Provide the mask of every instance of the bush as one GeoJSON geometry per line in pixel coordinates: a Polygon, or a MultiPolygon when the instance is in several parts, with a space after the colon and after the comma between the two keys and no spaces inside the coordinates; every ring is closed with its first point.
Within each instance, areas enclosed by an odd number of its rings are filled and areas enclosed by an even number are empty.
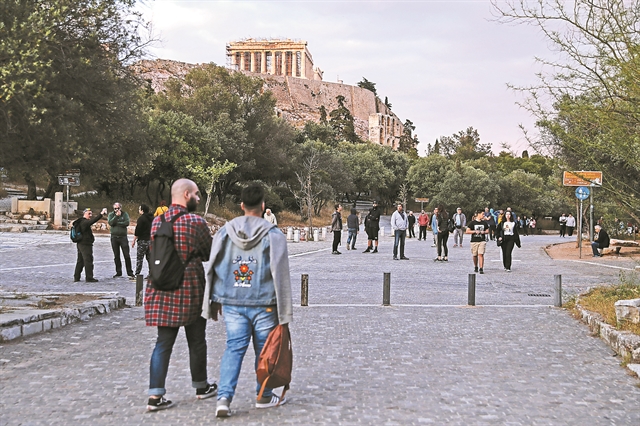
{"type": "Polygon", "coordinates": [[[299,207],[294,196],[288,188],[280,186],[272,188],[273,192],[278,195],[281,200],[283,204],[283,209],[284,209],[296,212],[299,211],[299,207]]]}

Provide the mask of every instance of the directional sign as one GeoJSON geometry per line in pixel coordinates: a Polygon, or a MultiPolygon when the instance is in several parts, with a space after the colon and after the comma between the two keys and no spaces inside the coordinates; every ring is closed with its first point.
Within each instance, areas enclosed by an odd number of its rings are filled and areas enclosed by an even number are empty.
{"type": "Polygon", "coordinates": [[[80,178],[75,176],[58,176],[58,179],[59,185],[64,186],[80,186],[80,178]]]}
{"type": "Polygon", "coordinates": [[[415,198],[415,202],[429,203],[427,202],[429,202],[429,198],[415,198]]]}
{"type": "Polygon", "coordinates": [[[581,187],[576,188],[575,192],[576,198],[580,200],[584,200],[588,198],[590,194],[590,189],[584,186],[579,186],[581,187]]]}
{"type": "Polygon", "coordinates": [[[589,186],[593,187],[597,186],[601,186],[603,181],[603,175],[601,171],[565,171],[563,174],[563,186],[589,186]]]}

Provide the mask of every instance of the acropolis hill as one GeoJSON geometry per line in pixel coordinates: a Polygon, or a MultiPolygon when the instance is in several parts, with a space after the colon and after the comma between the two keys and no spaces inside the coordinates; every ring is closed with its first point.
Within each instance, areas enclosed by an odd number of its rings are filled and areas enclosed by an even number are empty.
{"type": "MultiPolygon", "coordinates": [[[[258,40],[249,39],[227,44],[227,69],[263,79],[265,83],[265,89],[271,91],[277,100],[276,113],[297,128],[303,128],[306,121],[320,122],[320,107],[324,106],[328,113],[338,107],[336,97],[342,95],[345,99],[345,105],[353,114],[356,133],[362,138],[381,145],[397,148],[400,136],[403,130],[402,121],[378,98],[369,90],[346,84],[323,81],[322,71],[313,67],[313,62],[305,42],[288,40],[258,40]]],[[[165,82],[171,77],[182,79],[192,69],[200,65],[167,60],[142,60],[134,65],[135,72],[142,78],[150,81],[153,89],[158,92],[163,90],[165,82]]]]}

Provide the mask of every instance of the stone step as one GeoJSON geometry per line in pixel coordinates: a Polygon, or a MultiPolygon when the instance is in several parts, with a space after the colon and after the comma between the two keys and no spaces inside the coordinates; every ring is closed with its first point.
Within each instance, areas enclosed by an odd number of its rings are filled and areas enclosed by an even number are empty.
{"type": "Polygon", "coordinates": [[[29,225],[38,225],[38,221],[37,220],[33,220],[23,219],[18,221],[20,222],[18,223],[29,225]]]}

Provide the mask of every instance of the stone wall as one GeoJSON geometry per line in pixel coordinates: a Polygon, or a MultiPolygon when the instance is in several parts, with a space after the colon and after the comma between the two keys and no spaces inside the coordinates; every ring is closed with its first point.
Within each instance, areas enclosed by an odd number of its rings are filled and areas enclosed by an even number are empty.
{"type": "MultiPolygon", "coordinates": [[[[381,114],[397,124],[393,126],[386,126],[381,130],[377,129],[376,140],[371,141],[378,144],[380,140],[387,141],[388,145],[395,147],[402,131],[401,120],[378,98],[369,90],[354,86],[343,84],[285,76],[266,75],[242,71],[244,74],[261,78],[265,81],[265,89],[269,90],[275,95],[277,113],[285,119],[296,128],[302,128],[306,121],[320,122],[320,107],[324,106],[328,113],[338,107],[336,97],[342,95],[345,99],[345,105],[353,114],[356,133],[364,140],[370,140],[370,114],[381,114]],[[380,131],[388,133],[379,136],[380,131]]],[[[144,79],[151,81],[152,88],[156,91],[162,91],[166,82],[170,77],[182,78],[192,69],[198,65],[166,60],[157,60],[153,61],[145,60],[137,63],[133,66],[136,73],[144,79]]]]}

